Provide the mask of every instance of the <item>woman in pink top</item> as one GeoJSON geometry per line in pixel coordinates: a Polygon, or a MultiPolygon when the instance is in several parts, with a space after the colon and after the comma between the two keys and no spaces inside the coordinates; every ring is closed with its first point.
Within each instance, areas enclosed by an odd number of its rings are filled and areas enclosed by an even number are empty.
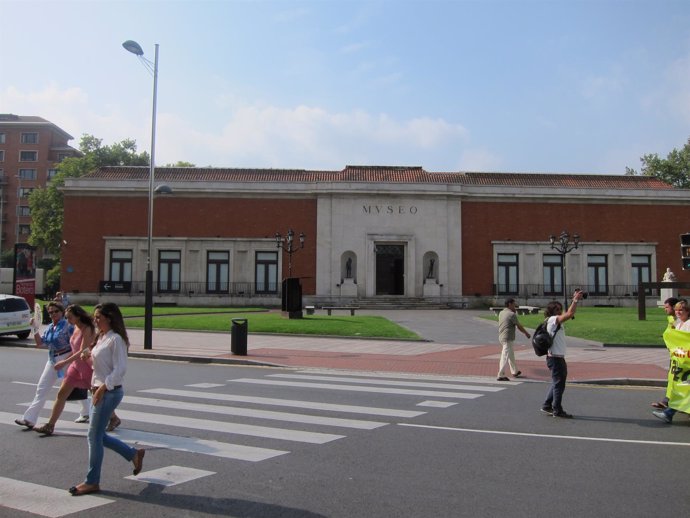
{"type": "MultiPolygon", "coordinates": [[[[63,369],[66,365],[68,367],[55,401],[49,421],[42,426],[34,428],[36,432],[48,435],[53,433],[55,425],[63,410],[68,397],[74,388],[89,389],[91,385],[91,381],[93,370],[90,364],[80,358],[81,352],[89,349],[94,340],[95,330],[92,318],[84,309],[77,305],[69,305],[65,311],[65,316],[68,321],[75,329],[70,339],[72,354],[67,358],[54,364],[56,369],[63,369]]],[[[82,405],[82,412],[76,422],[85,423],[89,421],[89,410],[90,406],[88,397],[80,401],[82,405]]]]}

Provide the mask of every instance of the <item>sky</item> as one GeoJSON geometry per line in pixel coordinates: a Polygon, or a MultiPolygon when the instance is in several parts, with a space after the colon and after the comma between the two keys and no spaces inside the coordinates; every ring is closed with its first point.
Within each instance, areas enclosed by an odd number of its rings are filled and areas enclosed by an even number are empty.
{"type": "Polygon", "coordinates": [[[134,138],[138,151],[150,151],[153,75],[121,43],[135,39],[152,62],[159,44],[155,162],[160,166],[185,160],[198,166],[324,170],[341,170],[347,165],[420,166],[433,173],[458,171],[623,174],[628,166],[639,170],[641,156],[654,152],[664,157],[674,148],[681,149],[690,137],[690,0],[176,0],[52,0],[0,0],[0,112],[43,117],[71,134],[76,148],[84,133],[102,139],[103,146],[134,138]]]}

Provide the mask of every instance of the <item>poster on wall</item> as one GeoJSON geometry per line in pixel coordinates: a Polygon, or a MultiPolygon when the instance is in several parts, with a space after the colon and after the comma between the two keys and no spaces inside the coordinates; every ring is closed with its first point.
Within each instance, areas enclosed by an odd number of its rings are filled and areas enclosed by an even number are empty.
{"type": "Polygon", "coordinates": [[[13,286],[15,295],[24,297],[28,302],[30,307],[34,307],[35,297],[35,277],[36,273],[35,258],[35,247],[24,243],[19,243],[15,245],[15,262],[13,286]]]}

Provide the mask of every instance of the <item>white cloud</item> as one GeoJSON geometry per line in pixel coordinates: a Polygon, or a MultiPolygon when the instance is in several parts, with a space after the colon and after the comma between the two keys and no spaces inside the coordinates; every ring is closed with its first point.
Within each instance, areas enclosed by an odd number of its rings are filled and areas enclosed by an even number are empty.
{"type": "Polygon", "coordinates": [[[485,172],[493,172],[500,171],[504,166],[503,160],[485,148],[469,148],[462,151],[458,169],[462,171],[485,172]]]}

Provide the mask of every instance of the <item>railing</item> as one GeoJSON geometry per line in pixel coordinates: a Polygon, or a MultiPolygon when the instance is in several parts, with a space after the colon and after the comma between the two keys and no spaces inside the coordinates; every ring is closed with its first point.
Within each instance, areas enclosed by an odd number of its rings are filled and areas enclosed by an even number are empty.
{"type": "MultiPolygon", "coordinates": [[[[510,295],[521,298],[550,297],[557,299],[564,297],[563,291],[553,291],[550,286],[546,286],[542,284],[519,284],[515,285],[503,286],[493,285],[493,295],[510,295]]],[[[569,295],[579,288],[588,293],[589,297],[609,298],[614,297],[637,297],[638,293],[638,285],[610,285],[596,288],[585,285],[574,284],[567,286],[566,293],[569,295]]],[[[659,296],[659,290],[655,289],[648,289],[646,294],[650,296],[659,296]]]]}
{"type": "MultiPolygon", "coordinates": [[[[210,296],[255,297],[260,296],[275,297],[281,293],[280,284],[262,284],[247,282],[213,283],[198,282],[157,283],[153,282],[153,296],[167,295],[196,296],[210,296]]],[[[145,293],[145,281],[120,282],[100,281],[98,293],[117,293],[135,295],[145,293]]]]}

